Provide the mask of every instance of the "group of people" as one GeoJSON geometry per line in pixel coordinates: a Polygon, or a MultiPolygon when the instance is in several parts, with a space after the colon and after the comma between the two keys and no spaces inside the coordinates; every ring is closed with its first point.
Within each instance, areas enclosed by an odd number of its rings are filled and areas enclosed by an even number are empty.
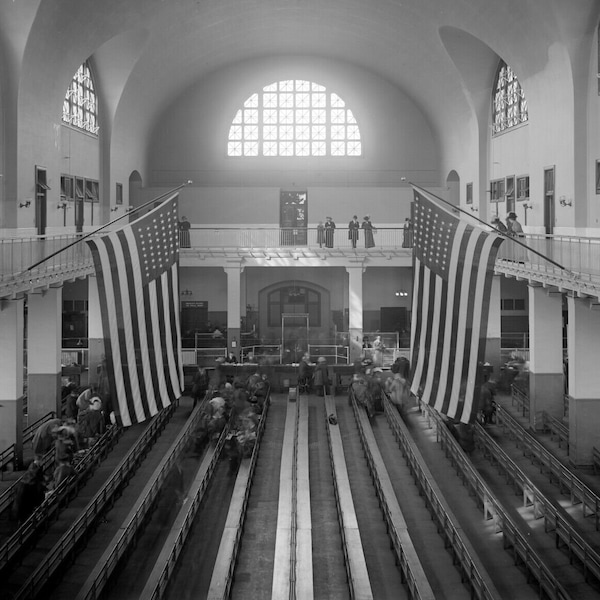
{"type": "Polygon", "coordinates": [[[359,404],[363,405],[370,419],[374,418],[377,412],[383,412],[383,399],[386,394],[402,415],[409,408],[411,401],[409,378],[409,364],[407,358],[399,357],[391,366],[391,376],[385,377],[382,368],[373,365],[373,361],[369,358],[355,361],[353,375],[349,393],[353,394],[359,404]]]}
{"type": "Polygon", "coordinates": [[[74,460],[79,453],[92,446],[105,431],[107,420],[103,407],[103,403],[94,386],[80,389],[75,383],[67,384],[63,397],[64,408],[62,418],[54,418],[44,422],[37,429],[32,440],[33,459],[25,473],[18,482],[11,512],[12,519],[19,525],[25,522],[43,502],[47,496],[63,482],[75,473],[74,460]],[[44,473],[44,457],[54,449],[54,464],[44,473]]]}
{"type": "Polygon", "coordinates": [[[506,219],[506,224],[503,223],[499,216],[495,216],[492,221],[492,225],[500,232],[512,237],[519,237],[523,235],[523,230],[515,212],[508,212],[506,219]]]}
{"type": "Polygon", "coordinates": [[[249,457],[255,445],[260,418],[265,404],[268,400],[270,389],[270,384],[266,375],[258,370],[247,378],[237,376],[229,383],[220,371],[220,362],[209,378],[206,369],[200,366],[191,391],[194,398],[194,405],[201,400],[206,399],[195,433],[196,450],[200,452],[209,440],[218,438],[229,422],[229,431],[225,445],[225,453],[230,463],[231,471],[236,470],[242,457],[249,457]]]}
{"type": "Polygon", "coordinates": [[[318,395],[324,397],[330,393],[331,379],[326,358],[322,356],[318,357],[316,363],[311,362],[311,358],[309,354],[305,353],[300,361],[298,369],[298,383],[300,393],[310,393],[313,391],[318,395]]]}
{"type": "MultiPolygon", "coordinates": [[[[371,248],[375,246],[374,238],[374,234],[377,230],[372,223],[369,215],[364,216],[361,224],[358,219],[357,215],[354,215],[348,226],[348,238],[351,242],[353,248],[357,248],[357,243],[359,239],[359,233],[362,228],[363,231],[365,248],[371,248]]],[[[333,248],[334,244],[334,236],[336,225],[331,216],[327,216],[325,222],[320,221],[317,227],[317,243],[322,247],[333,248]]]]}
{"type": "Polygon", "coordinates": [[[363,336],[363,356],[371,359],[375,367],[383,367],[383,356],[386,348],[380,334],[376,336],[372,343],[367,336],[363,336]]]}

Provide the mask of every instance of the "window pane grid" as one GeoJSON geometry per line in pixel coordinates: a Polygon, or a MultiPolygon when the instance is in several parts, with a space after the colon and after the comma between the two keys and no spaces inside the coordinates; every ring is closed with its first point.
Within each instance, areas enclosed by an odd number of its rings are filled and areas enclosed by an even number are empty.
{"type": "Polygon", "coordinates": [[[88,63],[84,62],[79,68],[75,74],[66,94],[63,104],[62,122],[63,122],[92,134],[97,135],[99,128],[97,121],[97,101],[90,69],[88,63]]]}
{"type": "MultiPolygon", "coordinates": [[[[328,93],[324,86],[303,80],[285,80],[265,86],[260,93],[251,95],[236,113],[229,130],[227,156],[283,156],[287,157],[330,156],[362,156],[362,146],[359,126],[351,110],[347,108],[344,101],[335,93],[328,93]]],[[[512,111],[511,119],[521,119],[521,113],[512,111]]],[[[517,102],[522,106],[523,98],[517,94],[517,102]]],[[[95,97],[91,104],[95,105],[95,97]]]]}
{"type": "Polygon", "coordinates": [[[497,134],[528,121],[528,108],[524,93],[515,74],[509,66],[502,62],[499,67],[497,76],[493,101],[493,116],[492,120],[493,134],[497,134]]]}

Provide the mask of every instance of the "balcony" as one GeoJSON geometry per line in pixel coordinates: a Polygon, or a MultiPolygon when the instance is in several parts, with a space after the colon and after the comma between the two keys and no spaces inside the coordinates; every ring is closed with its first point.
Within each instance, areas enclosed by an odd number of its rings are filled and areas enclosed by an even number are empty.
{"type": "MultiPolygon", "coordinates": [[[[375,248],[364,248],[364,232],[360,232],[357,248],[353,248],[345,227],[336,229],[333,248],[317,243],[317,229],[215,227],[192,227],[190,234],[190,247],[181,249],[181,266],[224,266],[232,261],[249,266],[268,266],[272,265],[293,266],[349,266],[356,263],[365,266],[411,266],[412,249],[403,247],[404,233],[402,228],[379,228],[374,236],[375,248]]],[[[520,239],[532,249],[528,251],[508,238],[503,242],[495,268],[496,272],[566,292],[572,292],[581,297],[590,297],[593,305],[600,305],[600,238],[588,238],[561,236],[528,235],[520,239]]],[[[13,298],[34,289],[60,285],[64,282],[89,275],[94,270],[91,254],[86,243],[76,243],[84,234],[19,238],[0,239],[0,298],[13,298]],[[52,257],[36,266],[45,257],[52,257]]]]}

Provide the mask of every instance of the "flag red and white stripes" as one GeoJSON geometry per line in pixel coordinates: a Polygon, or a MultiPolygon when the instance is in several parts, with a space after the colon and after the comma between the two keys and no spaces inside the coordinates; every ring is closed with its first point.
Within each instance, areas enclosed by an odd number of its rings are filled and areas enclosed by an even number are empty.
{"type": "Polygon", "coordinates": [[[126,426],[146,420],[180,397],[183,389],[183,367],[181,355],[181,335],[179,318],[178,269],[178,195],[174,194],[151,211],[124,227],[101,237],[86,241],[91,249],[97,277],[110,391],[117,422],[126,426]]]}
{"type": "Polygon", "coordinates": [[[465,423],[473,422],[477,413],[482,374],[478,366],[484,361],[491,288],[495,259],[503,238],[478,226],[476,222],[469,223],[442,207],[435,197],[420,189],[414,189],[414,244],[413,251],[414,273],[411,338],[412,392],[441,413],[465,423]]]}

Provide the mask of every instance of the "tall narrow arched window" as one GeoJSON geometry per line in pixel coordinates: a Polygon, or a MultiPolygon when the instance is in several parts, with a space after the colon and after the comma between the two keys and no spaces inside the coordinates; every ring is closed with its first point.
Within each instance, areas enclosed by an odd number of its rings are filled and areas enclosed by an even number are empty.
{"type": "Polygon", "coordinates": [[[494,89],[493,105],[492,134],[498,134],[528,121],[528,107],[524,92],[516,76],[510,67],[503,61],[501,61],[498,68],[494,89]]]}
{"type": "Polygon", "coordinates": [[[97,100],[90,68],[87,60],[77,70],[67,91],[63,105],[63,110],[62,121],[72,126],[92,134],[97,135],[99,128],[98,123],[97,104],[97,100]]]}
{"type": "Polygon", "coordinates": [[[320,157],[324,156],[345,157],[357,157],[362,155],[362,144],[359,128],[353,113],[336,93],[327,91],[324,86],[304,80],[285,80],[265,86],[262,91],[251,95],[237,112],[229,129],[227,155],[231,157],[250,157],[254,156],[277,157],[320,157]]]}

